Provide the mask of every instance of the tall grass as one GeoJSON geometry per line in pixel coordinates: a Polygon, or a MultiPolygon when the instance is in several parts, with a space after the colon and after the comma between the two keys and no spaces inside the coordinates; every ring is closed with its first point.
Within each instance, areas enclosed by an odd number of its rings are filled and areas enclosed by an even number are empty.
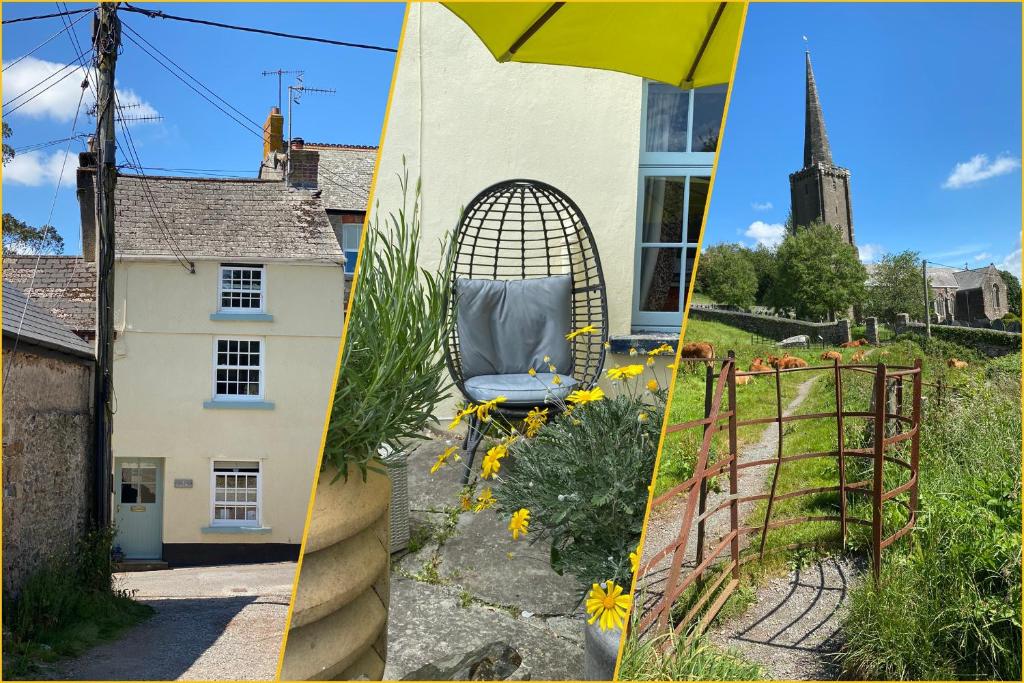
{"type": "Polygon", "coordinates": [[[715,681],[754,680],[763,678],[763,671],[758,665],[748,662],[736,653],[719,648],[703,638],[697,638],[689,646],[679,642],[666,653],[661,649],[666,639],[671,639],[673,634],[665,634],[654,637],[639,639],[632,634],[624,648],[619,670],[618,680],[627,681],[652,680],[659,681],[715,681]]]}
{"type": "MultiPolygon", "coordinates": [[[[851,610],[843,625],[847,640],[841,663],[851,676],[872,679],[966,679],[989,678],[1019,680],[1021,673],[1021,451],[1020,372],[991,372],[981,364],[981,369],[959,378],[957,390],[940,406],[928,406],[922,433],[921,480],[921,518],[911,538],[886,550],[879,587],[868,581],[851,592],[851,610]]],[[[1020,355],[989,364],[993,369],[1019,368],[1020,355]]]]}
{"type": "Polygon", "coordinates": [[[152,608],[133,601],[130,593],[115,587],[112,576],[111,549],[114,531],[108,528],[92,531],[80,540],[73,551],[57,555],[26,579],[16,596],[5,594],[3,598],[3,677],[7,679],[29,676],[38,672],[40,663],[80,654],[100,640],[108,639],[152,614],[152,608]]]}

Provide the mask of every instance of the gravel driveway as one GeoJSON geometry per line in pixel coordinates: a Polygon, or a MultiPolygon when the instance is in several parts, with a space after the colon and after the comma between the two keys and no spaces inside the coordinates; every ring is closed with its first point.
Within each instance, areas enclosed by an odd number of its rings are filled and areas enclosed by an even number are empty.
{"type": "Polygon", "coordinates": [[[62,664],[55,672],[55,677],[62,680],[269,680],[275,679],[281,643],[296,567],[294,562],[186,568],[115,575],[121,587],[136,590],[136,598],[157,610],[150,619],[124,633],[119,639],[99,645],[78,658],[62,664]]]}

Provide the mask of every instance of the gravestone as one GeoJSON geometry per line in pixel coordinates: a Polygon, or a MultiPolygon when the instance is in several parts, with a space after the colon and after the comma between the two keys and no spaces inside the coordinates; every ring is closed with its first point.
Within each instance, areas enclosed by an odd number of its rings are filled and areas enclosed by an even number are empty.
{"type": "Polygon", "coordinates": [[[878,322],[877,317],[866,317],[865,320],[866,331],[865,335],[868,342],[874,345],[879,345],[878,322]]]}

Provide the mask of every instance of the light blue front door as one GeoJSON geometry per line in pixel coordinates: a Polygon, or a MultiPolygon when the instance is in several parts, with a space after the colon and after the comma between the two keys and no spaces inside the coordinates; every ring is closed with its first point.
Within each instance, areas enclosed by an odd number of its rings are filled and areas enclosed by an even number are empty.
{"type": "Polygon", "coordinates": [[[120,547],[126,559],[160,559],[162,554],[163,463],[161,459],[151,458],[116,458],[115,463],[115,481],[117,488],[115,495],[115,520],[117,528],[116,544],[120,547]]]}

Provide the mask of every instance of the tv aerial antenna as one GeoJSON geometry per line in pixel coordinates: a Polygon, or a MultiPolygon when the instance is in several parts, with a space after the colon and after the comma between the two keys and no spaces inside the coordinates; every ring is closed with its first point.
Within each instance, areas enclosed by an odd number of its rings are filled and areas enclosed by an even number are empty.
{"type": "Polygon", "coordinates": [[[276,76],[278,81],[278,109],[280,110],[282,106],[283,82],[283,75],[296,75],[300,83],[305,71],[299,70],[293,70],[277,69],[275,70],[266,70],[262,71],[262,76],[276,76]]]}
{"type": "Polygon", "coordinates": [[[303,81],[303,74],[300,72],[296,78],[297,84],[288,86],[289,97],[288,116],[288,149],[289,153],[288,164],[286,175],[286,180],[290,179],[291,158],[292,142],[293,138],[292,131],[292,124],[293,120],[292,109],[293,104],[297,105],[301,104],[302,97],[307,93],[313,94],[332,95],[336,94],[336,90],[306,86],[303,81]]]}

